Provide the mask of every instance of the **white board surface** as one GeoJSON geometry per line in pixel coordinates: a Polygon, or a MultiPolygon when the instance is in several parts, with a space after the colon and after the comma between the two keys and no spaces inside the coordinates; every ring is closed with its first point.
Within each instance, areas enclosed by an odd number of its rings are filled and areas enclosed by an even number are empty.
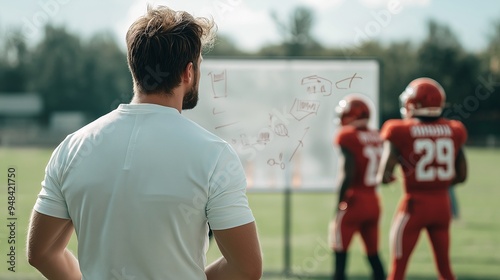
{"type": "Polygon", "coordinates": [[[337,130],[335,108],[340,100],[349,94],[354,93],[362,95],[372,103],[372,117],[370,127],[378,128],[379,90],[379,64],[377,60],[279,59],[206,59],[202,62],[199,90],[199,101],[197,107],[192,110],[184,111],[184,115],[225,140],[232,145],[237,152],[245,168],[249,191],[281,191],[288,188],[299,191],[335,190],[338,180],[338,151],[334,150],[332,142],[337,130]]]}

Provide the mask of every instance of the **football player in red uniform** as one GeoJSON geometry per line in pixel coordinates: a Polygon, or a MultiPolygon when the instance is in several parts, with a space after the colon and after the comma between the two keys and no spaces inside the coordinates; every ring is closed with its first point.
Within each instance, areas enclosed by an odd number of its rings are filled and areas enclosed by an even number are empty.
{"type": "Polygon", "coordinates": [[[451,185],[464,182],[467,175],[467,165],[463,149],[467,136],[467,132],[461,121],[449,120],[440,116],[445,103],[445,92],[439,83],[429,78],[419,78],[412,81],[400,96],[402,120],[396,119],[386,121],[383,125],[381,131],[381,136],[384,140],[384,150],[378,175],[378,180],[385,184],[389,183],[394,180],[393,172],[396,165],[400,163],[404,176],[404,194],[396,211],[390,233],[391,253],[391,260],[388,279],[404,279],[407,263],[421,231],[426,230],[431,243],[435,261],[439,275],[439,279],[455,279],[450,263],[449,252],[450,237],[449,232],[451,215],[450,198],[447,190],[451,185]]]}
{"type": "Polygon", "coordinates": [[[381,210],[378,195],[376,191],[376,176],[382,152],[382,141],[377,130],[369,129],[368,124],[370,116],[370,111],[366,101],[358,96],[350,95],[341,101],[336,109],[341,126],[334,140],[334,146],[339,147],[341,152],[340,169],[343,174],[339,187],[338,204],[334,214],[334,218],[330,224],[330,246],[334,252],[335,262],[335,272],[332,279],[345,279],[345,271],[348,249],[354,234],[359,232],[363,240],[367,257],[373,272],[373,279],[380,280],[385,279],[385,273],[379,255],[379,219],[381,210]]]}

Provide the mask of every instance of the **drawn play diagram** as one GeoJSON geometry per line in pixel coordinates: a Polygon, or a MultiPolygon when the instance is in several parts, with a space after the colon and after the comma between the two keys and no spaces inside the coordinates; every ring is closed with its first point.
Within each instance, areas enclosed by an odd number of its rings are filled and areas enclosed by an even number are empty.
{"type": "MultiPolygon", "coordinates": [[[[200,69],[199,100],[197,107],[192,110],[183,110],[182,114],[230,144],[239,158],[248,178],[247,187],[253,191],[269,190],[276,191],[287,188],[304,190],[319,189],[331,191],[337,180],[340,169],[338,162],[339,152],[332,148],[331,142],[339,127],[333,122],[336,118],[335,107],[348,93],[357,93],[366,97],[372,101],[374,111],[378,110],[380,87],[380,66],[378,61],[370,59],[364,60],[320,59],[236,59],[207,58],[200,69]]],[[[379,125],[378,114],[375,114],[369,125],[375,128],[379,125]]]]}
{"type": "Polygon", "coordinates": [[[271,127],[275,134],[275,135],[283,137],[289,137],[288,132],[289,134],[288,129],[285,123],[278,117],[273,114],[269,114],[270,124],[269,126],[271,127]]]}
{"type": "Polygon", "coordinates": [[[281,136],[289,137],[288,132],[287,126],[282,123],[279,123],[274,126],[274,131],[276,135],[281,136]]]}
{"type": "Polygon", "coordinates": [[[354,73],[353,75],[347,78],[343,79],[340,80],[335,83],[336,88],[339,89],[348,89],[352,88],[352,86],[354,79],[358,79],[362,80],[363,78],[359,76],[357,76],[357,73],[354,73]]]}
{"type": "Polygon", "coordinates": [[[241,134],[238,141],[238,139],[232,139],[232,143],[235,144],[239,143],[240,144],[245,147],[258,145],[260,146],[264,145],[264,146],[270,142],[272,138],[271,134],[272,132],[267,128],[265,129],[264,129],[258,133],[257,137],[253,136],[250,137],[245,134],[241,134]]]}
{"type": "Polygon", "coordinates": [[[261,144],[265,144],[264,145],[270,142],[271,140],[271,136],[270,132],[266,131],[265,131],[258,133],[257,143],[261,144]]]}
{"type": "Polygon", "coordinates": [[[293,104],[290,110],[290,113],[296,120],[300,121],[308,116],[313,114],[317,114],[318,111],[320,106],[320,101],[295,99],[293,104]]]}
{"type": "MultiPolygon", "coordinates": [[[[210,72],[206,75],[210,76],[210,81],[213,97],[214,100],[221,99],[225,99],[228,97],[227,82],[227,73],[226,69],[216,72],[210,72]]],[[[226,111],[224,108],[218,107],[212,107],[212,115],[217,116],[215,115],[220,115],[220,118],[225,119],[225,115],[226,111]]],[[[224,122],[214,127],[216,130],[228,127],[233,126],[239,123],[239,121],[229,121],[224,120],[224,122]]]]}
{"type": "Polygon", "coordinates": [[[220,110],[220,111],[215,108],[215,107],[212,109],[212,114],[215,115],[221,114],[225,112],[225,110],[220,110]]]}
{"type": "Polygon", "coordinates": [[[311,75],[313,76],[304,77],[301,81],[301,85],[305,86],[306,88],[306,92],[309,94],[313,94],[320,93],[324,96],[328,96],[332,94],[332,82],[329,80],[325,78],[315,75],[311,75]]]}
{"type": "Polygon", "coordinates": [[[289,160],[290,163],[297,152],[298,150],[298,149],[304,146],[303,140],[307,133],[308,133],[309,129],[309,127],[308,127],[304,129],[306,130],[305,131],[304,134],[303,134],[301,139],[297,141],[299,142],[291,156],[289,160]]]}
{"type": "Polygon", "coordinates": [[[239,121],[233,121],[235,122],[226,123],[221,125],[215,126],[215,129],[219,129],[235,125],[239,123],[239,121]]]}
{"type": "Polygon", "coordinates": [[[208,74],[211,78],[211,82],[213,97],[216,98],[222,98],[227,97],[227,74],[226,69],[222,71],[217,73],[209,72],[208,74]]]}
{"type": "Polygon", "coordinates": [[[278,165],[283,171],[285,168],[285,163],[281,160],[283,160],[283,153],[281,153],[279,154],[279,158],[280,159],[276,160],[272,158],[267,161],[268,165],[273,166],[278,165]]]}

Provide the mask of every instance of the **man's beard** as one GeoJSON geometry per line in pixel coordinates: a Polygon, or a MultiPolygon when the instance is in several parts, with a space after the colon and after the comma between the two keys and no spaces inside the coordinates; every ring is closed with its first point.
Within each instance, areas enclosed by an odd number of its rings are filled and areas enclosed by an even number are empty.
{"type": "Polygon", "coordinates": [[[198,84],[196,83],[194,83],[191,89],[185,94],[183,99],[182,110],[187,110],[192,109],[197,105],[198,99],[198,84]]]}

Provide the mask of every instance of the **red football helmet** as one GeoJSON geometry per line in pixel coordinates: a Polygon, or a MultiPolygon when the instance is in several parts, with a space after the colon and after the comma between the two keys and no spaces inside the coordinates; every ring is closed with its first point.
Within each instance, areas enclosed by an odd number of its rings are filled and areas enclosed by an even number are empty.
{"type": "Polygon", "coordinates": [[[343,126],[348,125],[352,125],[358,127],[366,127],[368,123],[370,116],[370,110],[365,100],[358,96],[354,95],[349,95],[342,99],[339,103],[335,110],[338,116],[339,123],[343,126]]]}
{"type": "Polygon", "coordinates": [[[436,81],[430,78],[424,77],[412,80],[400,97],[400,101],[401,107],[400,111],[403,118],[409,118],[419,116],[437,117],[441,115],[446,99],[445,92],[441,85],[436,81]]]}

